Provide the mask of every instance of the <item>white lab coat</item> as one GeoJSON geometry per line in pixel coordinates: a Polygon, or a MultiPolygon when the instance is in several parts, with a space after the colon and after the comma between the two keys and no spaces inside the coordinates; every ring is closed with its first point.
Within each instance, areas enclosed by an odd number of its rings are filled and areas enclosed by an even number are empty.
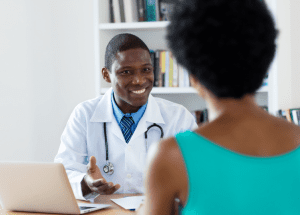
{"type": "MultiPolygon", "coordinates": [[[[147,129],[147,127],[155,123],[161,126],[164,131],[164,138],[172,136],[181,131],[189,129],[195,129],[197,126],[195,119],[189,111],[183,106],[160,98],[156,98],[150,95],[148,100],[148,104],[143,116],[140,120],[137,127],[128,144],[125,141],[120,128],[113,114],[111,100],[112,88],[103,95],[91,100],[86,101],[78,105],[71,114],[61,138],[61,143],[58,153],[55,158],[55,162],[59,162],[63,164],[65,168],[75,196],[78,199],[83,199],[81,188],[81,182],[86,173],[89,157],[94,156],[96,157],[98,167],[106,180],[115,184],[120,184],[121,186],[117,193],[144,193],[143,180],[143,176],[147,153],[144,133],[147,129]],[[114,166],[114,174],[108,175],[103,172],[103,167],[106,163],[106,155],[103,126],[106,121],[107,131],[109,160],[114,166]]],[[[152,127],[148,133],[148,149],[155,142],[159,142],[161,133],[158,127],[152,127]]]]}

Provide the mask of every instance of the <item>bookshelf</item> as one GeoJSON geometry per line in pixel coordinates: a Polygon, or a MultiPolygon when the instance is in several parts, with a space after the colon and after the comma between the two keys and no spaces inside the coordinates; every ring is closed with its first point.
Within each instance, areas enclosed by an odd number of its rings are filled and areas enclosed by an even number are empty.
{"type": "MultiPolygon", "coordinates": [[[[95,19],[95,39],[96,37],[98,42],[95,53],[97,67],[96,76],[96,91],[97,95],[104,94],[108,89],[111,86],[103,80],[101,73],[101,69],[104,65],[105,48],[112,37],[120,33],[131,33],[136,35],[142,39],[147,44],[150,49],[155,50],[159,49],[168,50],[165,38],[166,32],[166,28],[170,22],[166,21],[146,22],[116,23],[109,23],[108,1],[94,0],[95,7],[99,9],[95,19]]],[[[191,87],[180,88],[170,87],[166,88],[162,87],[154,87],[151,93],[156,97],[160,97],[181,104],[191,111],[194,111],[205,107],[205,102],[198,96],[196,91],[191,87]]],[[[272,85],[268,84],[268,86],[264,86],[259,89],[256,95],[256,100],[259,105],[264,106],[270,106],[271,101],[269,92],[270,92],[272,85]]],[[[276,65],[271,67],[271,69],[276,71],[276,65]]],[[[273,79],[273,74],[270,78],[268,79],[273,79]]]]}
{"type": "Polygon", "coordinates": [[[149,30],[157,30],[159,29],[164,30],[167,26],[170,23],[167,21],[161,21],[159,22],[144,22],[126,23],[103,23],[99,24],[99,29],[100,31],[109,30],[149,30]]]}

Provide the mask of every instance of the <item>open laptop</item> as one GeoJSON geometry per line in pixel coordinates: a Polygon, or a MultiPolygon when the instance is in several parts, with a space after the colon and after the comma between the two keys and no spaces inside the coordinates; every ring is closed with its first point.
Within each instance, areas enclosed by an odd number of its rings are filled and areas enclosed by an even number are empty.
{"type": "Polygon", "coordinates": [[[77,203],[67,176],[64,166],[60,163],[39,163],[17,162],[0,162],[0,201],[2,208],[12,211],[19,211],[36,212],[66,214],[82,214],[109,207],[111,205],[101,204],[77,203]]]}

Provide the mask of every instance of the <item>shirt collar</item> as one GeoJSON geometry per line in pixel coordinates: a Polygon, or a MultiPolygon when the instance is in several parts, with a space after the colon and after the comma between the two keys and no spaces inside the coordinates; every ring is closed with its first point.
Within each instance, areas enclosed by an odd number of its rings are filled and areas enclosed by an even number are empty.
{"type": "MultiPolygon", "coordinates": [[[[90,120],[90,122],[113,122],[114,119],[117,123],[117,121],[115,116],[114,116],[112,104],[111,99],[112,92],[112,88],[110,88],[104,95],[100,97],[100,100],[97,105],[90,120]]],[[[168,105],[164,102],[159,102],[159,105],[158,103],[154,97],[150,94],[148,99],[147,106],[142,118],[141,117],[142,123],[146,122],[160,124],[158,123],[165,124],[164,118],[162,116],[162,111],[166,109],[166,105],[168,105]]],[[[160,101],[162,99],[156,98],[160,101]]],[[[122,137],[122,134],[119,135],[122,137]]]]}
{"type": "Polygon", "coordinates": [[[139,121],[143,115],[146,109],[148,102],[140,108],[137,112],[128,114],[130,113],[125,114],[120,110],[116,103],[114,98],[114,94],[113,89],[111,95],[111,100],[113,112],[116,119],[118,123],[120,123],[124,115],[127,117],[131,116],[133,119],[135,124],[137,125],[139,121]]]}

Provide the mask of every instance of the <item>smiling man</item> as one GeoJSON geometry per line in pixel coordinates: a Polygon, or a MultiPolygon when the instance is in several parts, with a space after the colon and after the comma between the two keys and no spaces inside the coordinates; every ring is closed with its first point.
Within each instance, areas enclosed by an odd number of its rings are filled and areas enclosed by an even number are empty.
{"type": "Polygon", "coordinates": [[[170,137],[181,131],[197,127],[194,118],[188,110],[182,106],[160,98],[154,98],[150,93],[153,87],[154,75],[149,49],[143,41],[134,35],[130,34],[120,34],[111,39],[107,46],[105,56],[105,66],[102,70],[102,75],[105,81],[111,84],[112,88],[103,95],[91,100],[86,101],[78,105],[72,113],[61,138],[61,144],[55,162],[63,163],[67,172],[72,188],[77,199],[91,199],[100,194],[111,194],[115,192],[124,193],[144,193],[143,175],[147,151],[152,144],[159,141],[161,137],[170,137]]]}

